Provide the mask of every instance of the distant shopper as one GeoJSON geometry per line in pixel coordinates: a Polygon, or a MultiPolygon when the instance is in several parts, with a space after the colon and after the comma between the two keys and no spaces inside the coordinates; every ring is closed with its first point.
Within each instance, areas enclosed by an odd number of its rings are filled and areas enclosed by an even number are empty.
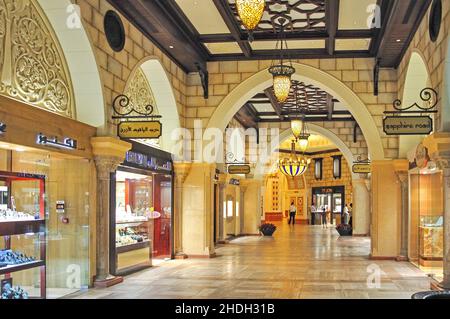
{"type": "Polygon", "coordinates": [[[290,225],[292,220],[293,225],[295,225],[296,210],[297,212],[296,208],[294,204],[294,202],[292,202],[290,206],[289,213],[290,211],[289,220],[288,224],[290,225]]]}
{"type": "Polygon", "coordinates": [[[327,225],[327,209],[326,205],[324,205],[321,213],[322,221],[322,227],[324,228],[328,228],[327,225]]]}
{"type": "Polygon", "coordinates": [[[343,218],[343,224],[349,224],[349,221],[350,217],[348,205],[346,204],[344,209],[343,218]]]}
{"type": "Polygon", "coordinates": [[[353,218],[352,213],[353,207],[352,203],[350,203],[349,212],[350,219],[349,220],[349,224],[352,228],[353,227],[352,222],[352,216],[353,218]]]}
{"type": "Polygon", "coordinates": [[[312,204],[311,209],[311,225],[315,225],[315,218],[317,210],[314,204],[312,204]]]}

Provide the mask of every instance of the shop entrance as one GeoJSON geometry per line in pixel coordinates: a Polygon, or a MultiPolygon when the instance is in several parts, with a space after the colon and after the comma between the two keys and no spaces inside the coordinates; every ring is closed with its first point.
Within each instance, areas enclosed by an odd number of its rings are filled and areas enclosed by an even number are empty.
{"type": "Polygon", "coordinates": [[[410,171],[410,206],[409,239],[409,258],[412,263],[433,276],[440,282],[443,278],[443,256],[444,244],[443,213],[444,209],[443,200],[443,176],[441,171],[426,168],[426,169],[410,171]]]}
{"type": "Polygon", "coordinates": [[[324,211],[329,212],[330,223],[336,225],[341,223],[343,210],[345,206],[345,186],[335,186],[333,187],[326,187],[312,188],[312,206],[316,207],[316,212],[311,212],[311,219],[312,217],[311,225],[320,225],[320,213],[324,211]]]}

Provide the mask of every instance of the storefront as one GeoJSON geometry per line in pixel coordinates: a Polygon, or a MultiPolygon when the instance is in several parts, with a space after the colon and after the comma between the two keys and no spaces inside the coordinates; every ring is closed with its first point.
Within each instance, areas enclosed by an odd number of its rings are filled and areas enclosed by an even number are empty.
{"type": "Polygon", "coordinates": [[[345,205],[345,186],[331,186],[329,187],[318,187],[312,188],[312,205],[316,208],[316,212],[311,212],[311,221],[312,225],[320,224],[320,214],[324,209],[331,212],[331,218],[330,222],[333,224],[341,224],[341,218],[345,205]]]}
{"type": "Polygon", "coordinates": [[[173,167],[172,158],[170,154],[133,141],[133,149],[127,153],[125,161],[111,178],[111,206],[110,257],[111,273],[115,275],[124,275],[150,266],[158,261],[174,257],[173,236],[173,217],[172,213],[173,201],[173,167]]]}
{"type": "Polygon", "coordinates": [[[0,135],[0,279],[3,286],[19,286],[22,290],[19,294],[25,294],[30,298],[58,298],[90,286],[94,268],[92,232],[91,226],[95,218],[94,210],[95,198],[95,168],[90,141],[96,132],[95,128],[5,97],[0,97],[0,121],[2,128],[0,135]]]}
{"type": "Polygon", "coordinates": [[[409,181],[409,241],[408,248],[410,261],[427,273],[432,274],[438,281],[442,280],[443,274],[444,229],[443,175],[442,171],[428,157],[427,150],[423,145],[419,145],[415,154],[414,160],[410,162],[409,181]]]}

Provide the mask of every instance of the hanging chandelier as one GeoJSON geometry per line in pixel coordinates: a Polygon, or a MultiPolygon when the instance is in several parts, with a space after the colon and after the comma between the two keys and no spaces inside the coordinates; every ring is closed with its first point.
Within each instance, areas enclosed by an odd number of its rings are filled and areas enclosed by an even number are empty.
{"type": "Polygon", "coordinates": [[[253,40],[253,32],[256,28],[261,20],[263,16],[265,8],[265,0],[236,0],[236,4],[237,12],[241,21],[243,25],[249,32],[249,41],[252,42],[253,40]]]}
{"type": "Polygon", "coordinates": [[[300,142],[299,143],[300,151],[304,154],[309,144],[310,135],[307,128],[306,117],[306,110],[302,110],[302,106],[299,103],[298,94],[299,96],[299,88],[297,83],[293,91],[294,96],[295,100],[296,113],[301,114],[301,118],[296,118],[291,121],[291,129],[296,141],[300,142]]]}
{"type": "Polygon", "coordinates": [[[306,158],[305,156],[297,157],[296,154],[295,144],[295,140],[293,140],[291,146],[291,154],[289,158],[281,159],[278,163],[278,167],[281,173],[289,177],[295,177],[303,175],[307,171],[308,167],[312,160],[306,158]]]}
{"type": "Polygon", "coordinates": [[[287,20],[283,18],[279,18],[280,28],[280,37],[277,43],[276,50],[280,45],[280,56],[278,64],[273,64],[269,69],[269,73],[271,73],[273,77],[273,84],[274,92],[278,102],[283,103],[286,101],[289,96],[292,83],[291,79],[296,70],[287,56],[287,64],[286,62],[285,53],[288,49],[287,42],[285,38],[285,24],[287,20]]]}

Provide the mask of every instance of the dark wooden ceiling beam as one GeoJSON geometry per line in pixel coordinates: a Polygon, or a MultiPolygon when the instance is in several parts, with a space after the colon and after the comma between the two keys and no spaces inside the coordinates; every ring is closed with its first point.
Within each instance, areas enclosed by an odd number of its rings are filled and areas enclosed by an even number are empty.
{"type": "MultiPolygon", "coordinates": [[[[279,52],[275,50],[255,50],[252,55],[248,57],[243,54],[219,54],[211,55],[209,61],[230,61],[253,60],[271,60],[275,59],[279,57],[279,52]]],[[[289,50],[289,55],[291,59],[313,59],[330,58],[330,56],[325,49],[300,49],[296,50],[289,50]]],[[[372,58],[375,56],[368,51],[336,51],[333,56],[335,58],[372,58]]]]}
{"type": "MultiPolygon", "coordinates": [[[[307,116],[310,115],[321,115],[328,116],[328,112],[326,111],[307,111],[305,115],[307,116]]],[[[277,116],[279,115],[275,112],[259,112],[258,115],[259,117],[266,116],[277,116]]],[[[335,111],[334,110],[333,115],[343,115],[350,116],[352,115],[351,112],[347,111],[335,111]]],[[[282,111],[284,112],[280,113],[284,116],[288,116],[294,114],[291,112],[282,111]]]]}
{"type": "Polygon", "coordinates": [[[331,57],[335,51],[335,39],[338,28],[339,12],[339,0],[328,0],[325,5],[326,15],[326,22],[328,37],[326,41],[326,50],[331,57]]]}
{"type": "Polygon", "coordinates": [[[273,88],[269,88],[265,90],[264,91],[265,95],[267,96],[270,102],[276,113],[279,117],[281,120],[285,117],[282,116],[282,109],[281,105],[278,101],[272,89],[273,88]]]}
{"type": "Polygon", "coordinates": [[[242,41],[243,36],[238,24],[232,11],[229,5],[226,0],[213,0],[214,3],[235,40],[240,47],[243,53],[246,57],[250,57],[252,54],[252,50],[248,42],[249,41],[242,41]]]}

